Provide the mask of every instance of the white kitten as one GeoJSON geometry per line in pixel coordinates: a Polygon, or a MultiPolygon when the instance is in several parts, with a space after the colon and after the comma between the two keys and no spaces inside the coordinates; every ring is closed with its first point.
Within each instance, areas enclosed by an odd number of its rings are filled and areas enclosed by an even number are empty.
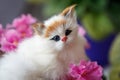
{"type": "Polygon", "coordinates": [[[47,20],[43,23],[38,23],[34,24],[33,28],[34,28],[36,34],[32,37],[28,39],[27,39],[20,43],[17,50],[13,52],[9,53],[6,54],[0,61],[0,80],[66,80],[66,77],[70,63],[77,63],[82,59],[87,59],[86,55],[85,54],[84,47],[86,42],[84,38],[78,35],[78,26],[74,9],[75,5],[74,5],[65,9],[61,14],[53,16],[53,17],[47,20]]]}

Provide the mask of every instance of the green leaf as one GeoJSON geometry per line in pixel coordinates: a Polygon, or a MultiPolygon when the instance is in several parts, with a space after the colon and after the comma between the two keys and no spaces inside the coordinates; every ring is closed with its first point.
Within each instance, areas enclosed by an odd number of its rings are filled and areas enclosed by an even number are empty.
{"type": "Polygon", "coordinates": [[[96,40],[100,40],[104,38],[109,35],[109,34],[113,32],[113,26],[111,22],[105,13],[95,14],[89,13],[85,15],[82,21],[84,26],[86,29],[91,38],[95,39],[96,40]]]}
{"type": "Polygon", "coordinates": [[[106,6],[108,2],[108,0],[90,0],[89,5],[89,7],[90,11],[95,12],[100,12],[105,10],[106,8],[106,6]]]}
{"type": "Polygon", "coordinates": [[[120,32],[119,34],[114,41],[111,47],[110,52],[110,61],[112,65],[116,65],[120,64],[120,32]]]}
{"type": "Polygon", "coordinates": [[[113,66],[111,69],[110,73],[109,77],[110,75],[110,80],[120,80],[120,65],[116,66],[113,66]]]}

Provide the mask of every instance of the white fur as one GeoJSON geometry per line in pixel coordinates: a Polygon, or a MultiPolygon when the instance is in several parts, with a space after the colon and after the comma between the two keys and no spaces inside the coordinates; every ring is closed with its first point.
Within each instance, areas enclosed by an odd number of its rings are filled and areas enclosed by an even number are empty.
{"type": "MultiPolygon", "coordinates": [[[[85,40],[81,37],[78,35],[77,28],[77,24],[69,20],[68,21],[64,27],[62,24],[60,29],[59,27],[56,31],[53,32],[49,38],[45,38],[41,36],[37,35],[25,40],[21,43],[20,43],[18,48],[16,51],[8,53],[0,60],[0,80],[59,80],[62,76],[62,80],[66,80],[64,75],[66,75],[69,67],[70,63],[77,63],[82,59],[86,59],[86,56],[84,50],[85,40]],[[68,39],[66,43],[65,43],[61,41],[57,42],[50,40],[50,38],[56,34],[60,35],[62,38],[64,35],[64,31],[67,29],[65,28],[69,28],[73,30],[71,34],[71,35],[68,36],[68,39]]],[[[62,16],[55,16],[45,22],[45,26],[47,26],[51,24],[53,22],[57,20],[66,19],[62,16]]]]}
{"type": "Polygon", "coordinates": [[[52,24],[56,21],[63,20],[64,18],[64,17],[60,15],[57,15],[53,16],[49,19],[44,22],[45,26],[47,27],[52,24]]]}

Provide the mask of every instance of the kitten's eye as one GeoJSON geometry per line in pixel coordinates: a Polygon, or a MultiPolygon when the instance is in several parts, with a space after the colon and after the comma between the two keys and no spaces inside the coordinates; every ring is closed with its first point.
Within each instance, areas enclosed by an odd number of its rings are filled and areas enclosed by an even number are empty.
{"type": "Polygon", "coordinates": [[[59,35],[55,35],[51,40],[58,41],[60,40],[60,36],[59,35]]]}
{"type": "Polygon", "coordinates": [[[66,30],[65,33],[66,37],[67,36],[73,31],[71,30],[66,30]]]}

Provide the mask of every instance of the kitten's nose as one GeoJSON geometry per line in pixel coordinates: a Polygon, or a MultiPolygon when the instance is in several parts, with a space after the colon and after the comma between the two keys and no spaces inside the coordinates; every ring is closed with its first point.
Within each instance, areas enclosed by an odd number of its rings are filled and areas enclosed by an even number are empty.
{"type": "Polygon", "coordinates": [[[66,42],[67,38],[67,36],[64,36],[61,40],[64,42],[66,42]]]}

